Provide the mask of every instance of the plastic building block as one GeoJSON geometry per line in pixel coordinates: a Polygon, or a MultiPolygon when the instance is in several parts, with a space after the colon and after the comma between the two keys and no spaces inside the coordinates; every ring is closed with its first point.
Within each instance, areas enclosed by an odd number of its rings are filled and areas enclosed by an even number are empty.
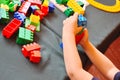
{"type": "Polygon", "coordinates": [[[29,9],[30,11],[30,12],[34,13],[35,10],[39,10],[39,7],[36,5],[32,5],[32,7],[31,5],[29,9]]]}
{"type": "Polygon", "coordinates": [[[9,7],[9,11],[12,12],[16,11],[18,4],[16,4],[12,2],[11,1],[8,5],[9,7]]]}
{"type": "Polygon", "coordinates": [[[34,42],[35,43],[26,44],[28,45],[23,45],[22,50],[23,55],[26,57],[30,57],[31,55],[31,51],[40,51],[41,47],[40,45],[34,42]]]}
{"type": "Polygon", "coordinates": [[[67,0],[57,0],[55,1],[59,4],[65,4],[69,1],[67,0]]]}
{"type": "Polygon", "coordinates": [[[38,26],[38,25],[40,21],[40,17],[36,15],[32,14],[30,16],[30,24],[37,26],[38,26]]]}
{"type": "Polygon", "coordinates": [[[105,5],[95,1],[96,0],[87,0],[89,4],[90,4],[95,7],[102,10],[110,12],[119,12],[120,10],[119,6],[120,8],[120,0],[116,0],[116,3],[115,4],[111,6],[105,5]]]}
{"type": "Polygon", "coordinates": [[[8,11],[4,10],[6,9],[0,8],[0,23],[7,23],[9,19],[9,16],[8,11]]]}
{"type": "Polygon", "coordinates": [[[64,14],[68,17],[74,14],[74,11],[72,10],[73,9],[68,7],[64,12],[64,14]]]}
{"type": "Polygon", "coordinates": [[[84,13],[84,11],[82,7],[80,6],[79,5],[75,0],[69,0],[67,4],[67,6],[73,9],[73,11],[83,15],[84,13]]]}
{"type": "Polygon", "coordinates": [[[25,28],[29,30],[30,30],[34,33],[36,31],[36,27],[33,25],[29,25],[25,28]]]}
{"type": "Polygon", "coordinates": [[[19,28],[21,24],[21,21],[17,19],[14,18],[7,26],[3,29],[2,34],[4,36],[7,38],[10,38],[19,28]]]}
{"type": "Polygon", "coordinates": [[[32,4],[30,5],[37,5],[40,9],[42,2],[39,0],[26,0],[28,1],[32,4]]]}
{"type": "Polygon", "coordinates": [[[41,55],[40,51],[31,51],[30,61],[34,63],[39,63],[41,59],[41,55]]]}
{"type": "Polygon", "coordinates": [[[43,6],[41,6],[41,10],[45,15],[46,16],[47,15],[49,11],[49,7],[43,6]]]}
{"type": "Polygon", "coordinates": [[[22,44],[20,45],[24,44],[27,44],[33,42],[33,32],[27,29],[21,27],[19,28],[19,32],[16,42],[18,44],[22,44]]]}
{"type": "Polygon", "coordinates": [[[26,15],[31,4],[30,2],[26,1],[24,1],[20,7],[18,11],[18,12],[23,13],[26,15]]]}
{"type": "Polygon", "coordinates": [[[83,15],[79,15],[78,18],[78,25],[81,26],[86,26],[87,24],[87,20],[83,15]]]}
{"type": "Polygon", "coordinates": [[[63,43],[61,41],[60,46],[60,48],[63,49],[63,43]]]}
{"type": "Polygon", "coordinates": [[[38,10],[35,10],[34,14],[40,17],[40,21],[41,20],[43,19],[45,15],[42,11],[38,10]]]}
{"type": "Polygon", "coordinates": [[[14,18],[16,18],[22,22],[24,22],[24,21],[26,17],[23,13],[15,12],[14,14],[14,18]]]}
{"type": "Polygon", "coordinates": [[[80,1],[77,1],[77,2],[82,8],[84,5],[84,3],[80,1]]]}
{"type": "Polygon", "coordinates": [[[0,4],[0,8],[3,8],[7,11],[9,11],[9,6],[5,4],[0,4]]]}
{"type": "Polygon", "coordinates": [[[49,5],[49,0],[43,0],[42,6],[48,7],[49,5]]]}
{"type": "Polygon", "coordinates": [[[22,1],[20,0],[11,0],[14,4],[18,4],[18,6],[20,6],[22,1]]]}
{"type": "Polygon", "coordinates": [[[49,12],[53,12],[55,8],[55,5],[54,4],[50,2],[49,5],[49,12]]]}
{"type": "Polygon", "coordinates": [[[8,4],[10,1],[11,0],[0,0],[0,4],[8,4]]]}

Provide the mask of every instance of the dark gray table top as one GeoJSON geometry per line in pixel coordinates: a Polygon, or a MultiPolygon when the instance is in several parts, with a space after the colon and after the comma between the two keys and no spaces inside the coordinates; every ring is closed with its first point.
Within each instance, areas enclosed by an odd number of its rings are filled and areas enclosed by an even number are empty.
{"type": "MultiPolygon", "coordinates": [[[[28,59],[24,58],[24,57],[21,52],[21,46],[16,44],[16,35],[9,39],[4,38],[1,33],[0,36],[0,80],[64,80],[64,78],[66,75],[66,73],[64,63],[63,54],[62,50],[59,46],[60,42],[61,42],[62,28],[62,22],[66,17],[64,14],[57,9],[55,9],[54,13],[49,13],[41,22],[41,32],[36,32],[35,34],[34,41],[38,43],[42,46],[41,53],[43,57],[42,56],[42,60],[40,64],[32,64],[28,59]]],[[[114,36],[118,36],[120,31],[120,26],[118,26],[118,25],[120,21],[120,13],[111,13],[105,12],[101,10],[95,8],[91,6],[88,6],[86,10],[86,12],[85,16],[87,17],[88,21],[87,27],[89,31],[89,37],[91,42],[102,51],[104,52],[107,47],[111,41],[116,37],[114,36]]],[[[86,62],[88,59],[84,53],[84,52],[78,45],[78,47],[83,63],[84,68],[86,66],[86,62]]],[[[103,2],[107,4],[113,4],[114,2],[115,1],[109,0],[109,2],[102,0],[100,1],[103,2]]],[[[5,25],[1,25],[0,23],[0,32],[1,32],[5,25]]]]}

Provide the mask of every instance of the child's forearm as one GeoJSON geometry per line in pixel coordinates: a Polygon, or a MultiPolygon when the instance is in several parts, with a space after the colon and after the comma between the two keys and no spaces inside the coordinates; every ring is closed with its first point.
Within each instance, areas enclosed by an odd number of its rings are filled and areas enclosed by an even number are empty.
{"type": "Polygon", "coordinates": [[[78,53],[75,41],[75,37],[74,34],[63,34],[63,43],[64,49],[63,47],[64,54],[64,58],[66,69],[69,76],[69,73],[74,73],[74,71],[76,71],[78,69],[82,68],[82,64],[78,53]]]}
{"type": "Polygon", "coordinates": [[[100,72],[108,78],[111,79],[113,78],[115,74],[118,70],[109,59],[98,50],[94,47],[92,43],[88,41],[89,42],[86,42],[84,46],[82,46],[84,49],[86,53],[92,62],[98,69],[100,72]]]}

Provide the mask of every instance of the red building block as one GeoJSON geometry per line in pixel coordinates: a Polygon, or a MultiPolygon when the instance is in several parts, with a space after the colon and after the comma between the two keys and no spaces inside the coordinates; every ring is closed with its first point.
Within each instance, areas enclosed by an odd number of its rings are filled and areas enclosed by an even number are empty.
{"type": "Polygon", "coordinates": [[[46,15],[47,15],[49,11],[49,7],[43,6],[41,6],[41,11],[46,15]]]}
{"type": "Polygon", "coordinates": [[[23,55],[26,57],[30,57],[31,55],[31,51],[37,50],[40,51],[41,47],[40,45],[34,42],[34,43],[29,44],[25,45],[23,45],[22,50],[23,55]]]}
{"type": "Polygon", "coordinates": [[[42,11],[38,10],[35,10],[34,15],[36,15],[40,17],[40,21],[41,20],[43,19],[45,15],[42,11]]]}
{"type": "Polygon", "coordinates": [[[25,0],[28,1],[32,4],[30,5],[37,5],[40,9],[42,2],[39,0],[25,0]]]}
{"type": "Polygon", "coordinates": [[[19,20],[15,18],[2,30],[2,35],[6,37],[6,38],[10,38],[19,28],[20,27],[22,22],[19,20]]]}
{"type": "Polygon", "coordinates": [[[23,13],[25,14],[23,15],[26,15],[31,4],[30,2],[26,1],[24,1],[20,7],[18,11],[18,12],[23,13]]]}
{"type": "Polygon", "coordinates": [[[40,51],[31,51],[30,61],[34,63],[39,63],[42,57],[41,58],[41,54],[40,51]]]}
{"type": "Polygon", "coordinates": [[[30,30],[34,33],[36,30],[36,26],[32,25],[28,25],[26,28],[30,30]]]}
{"type": "Polygon", "coordinates": [[[80,40],[83,38],[84,34],[83,32],[82,34],[76,35],[75,40],[76,40],[76,44],[79,44],[80,40]]]}

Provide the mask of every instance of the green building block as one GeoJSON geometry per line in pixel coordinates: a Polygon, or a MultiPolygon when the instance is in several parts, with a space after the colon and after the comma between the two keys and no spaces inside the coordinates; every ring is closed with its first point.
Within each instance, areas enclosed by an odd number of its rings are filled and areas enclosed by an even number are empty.
{"type": "Polygon", "coordinates": [[[84,3],[80,1],[77,1],[77,2],[82,8],[84,5],[84,3]]]}
{"type": "Polygon", "coordinates": [[[0,0],[0,4],[9,4],[10,0],[0,0]]]}
{"type": "Polygon", "coordinates": [[[74,11],[72,10],[73,9],[68,7],[64,12],[64,14],[68,17],[74,14],[74,11]]]}
{"type": "Polygon", "coordinates": [[[66,3],[70,0],[57,0],[55,1],[59,4],[68,4],[66,3]]]}
{"type": "Polygon", "coordinates": [[[4,8],[0,8],[0,23],[7,23],[9,20],[9,15],[8,10],[7,12],[4,8]]]}
{"type": "Polygon", "coordinates": [[[16,11],[17,7],[18,4],[16,4],[12,2],[11,1],[8,5],[9,7],[9,11],[12,12],[16,11]]]}
{"type": "Polygon", "coordinates": [[[21,1],[19,0],[13,0],[11,1],[15,4],[18,4],[19,7],[21,5],[21,1]]]}
{"type": "Polygon", "coordinates": [[[17,44],[21,44],[22,45],[27,44],[33,42],[33,32],[29,30],[22,27],[19,28],[19,32],[16,42],[17,44]]]}
{"type": "MultiPolygon", "coordinates": [[[[32,25],[29,18],[26,18],[25,23],[25,27],[26,27],[31,24],[32,26],[33,24],[32,25]]],[[[39,24],[36,26],[36,25],[33,25],[37,27],[36,28],[36,31],[39,32],[40,32],[40,21],[39,24]]]]}

